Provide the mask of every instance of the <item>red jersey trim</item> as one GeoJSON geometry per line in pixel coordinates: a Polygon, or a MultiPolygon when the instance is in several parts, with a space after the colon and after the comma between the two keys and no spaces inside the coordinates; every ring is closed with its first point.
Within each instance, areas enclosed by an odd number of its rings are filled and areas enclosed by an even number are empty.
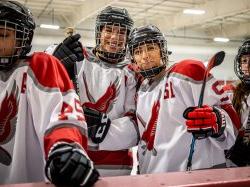
{"type": "Polygon", "coordinates": [[[35,77],[39,83],[40,84],[45,87],[54,88],[59,88],[61,92],[66,92],[72,89],[74,89],[72,81],[69,78],[67,72],[62,64],[56,58],[52,56],[42,52],[37,52],[39,53],[34,53],[29,60],[29,65],[35,76],[35,77]]]}
{"type": "Polygon", "coordinates": [[[171,70],[171,73],[176,73],[181,74],[190,78],[196,81],[202,81],[204,77],[205,70],[205,66],[204,66],[203,62],[196,60],[186,59],[188,60],[183,60],[176,64],[175,64],[171,70]]]}
{"type": "Polygon", "coordinates": [[[60,141],[61,143],[61,141],[69,143],[73,143],[77,142],[79,144],[86,150],[87,146],[87,137],[83,134],[80,131],[77,127],[63,127],[59,128],[59,127],[57,128],[52,130],[52,131],[45,135],[44,140],[44,146],[45,154],[46,158],[47,158],[50,148],[56,143],[60,141]]]}
{"type": "Polygon", "coordinates": [[[129,150],[111,151],[93,151],[87,150],[88,155],[92,161],[93,161],[95,165],[122,165],[131,166],[133,165],[133,161],[132,154],[129,150]]]}
{"type": "Polygon", "coordinates": [[[225,110],[228,114],[230,118],[233,123],[234,126],[238,131],[241,127],[241,121],[239,116],[236,111],[232,105],[233,104],[224,104],[220,106],[222,107],[221,108],[225,110]]]}

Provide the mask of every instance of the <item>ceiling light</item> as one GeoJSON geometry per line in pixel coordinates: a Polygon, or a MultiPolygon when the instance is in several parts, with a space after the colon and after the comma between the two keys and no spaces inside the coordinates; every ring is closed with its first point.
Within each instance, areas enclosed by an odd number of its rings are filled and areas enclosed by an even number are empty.
{"type": "Polygon", "coordinates": [[[56,30],[60,28],[60,26],[56,25],[42,24],[40,26],[41,28],[54,29],[56,30]]]}
{"type": "Polygon", "coordinates": [[[183,14],[189,14],[196,15],[200,15],[205,14],[205,10],[197,9],[184,9],[183,12],[183,14]]]}
{"type": "Polygon", "coordinates": [[[229,42],[230,41],[229,38],[219,37],[215,37],[213,40],[216,42],[229,42]]]}

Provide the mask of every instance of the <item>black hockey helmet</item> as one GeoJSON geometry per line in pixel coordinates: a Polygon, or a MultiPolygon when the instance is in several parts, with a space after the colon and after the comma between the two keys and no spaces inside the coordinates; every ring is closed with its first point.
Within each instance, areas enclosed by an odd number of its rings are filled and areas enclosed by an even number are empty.
{"type": "MultiPolygon", "coordinates": [[[[15,34],[16,44],[13,50],[14,52],[12,55],[8,56],[0,56],[0,70],[10,69],[17,59],[23,56],[27,56],[25,55],[30,52],[31,48],[31,44],[34,32],[35,27],[35,23],[32,15],[30,11],[24,6],[18,2],[17,1],[1,0],[0,3],[0,28],[4,29],[11,28],[15,31],[15,34]]],[[[6,49],[2,48],[4,49],[0,49],[4,51],[6,49]]]]}
{"type": "MultiPolygon", "coordinates": [[[[250,75],[246,75],[242,70],[241,65],[241,57],[244,55],[248,55],[250,59],[250,39],[248,39],[243,42],[242,46],[239,47],[238,52],[238,53],[235,58],[234,63],[234,67],[235,73],[239,79],[243,82],[248,85],[250,85],[250,75]]],[[[250,67],[250,62],[248,62],[249,64],[250,67]]]]}
{"type": "Polygon", "coordinates": [[[126,55],[126,50],[128,37],[133,27],[134,23],[127,10],[123,8],[119,8],[110,6],[108,6],[97,15],[96,22],[95,34],[96,40],[96,49],[99,54],[103,58],[109,62],[119,62],[123,61],[126,55]],[[125,30],[126,38],[124,47],[119,51],[114,53],[103,50],[101,46],[100,47],[101,41],[100,41],[102,29],[107,26],[116,26],[120,28],[124,28],[125,30]]]}
{"type": "Polygon", "coordinates": [[[147,78],[151,78],[157,75],[163,70],[165,69],[168,63],[168,57],[167,42],[163,34],[162,33],[156,26],[152,25],[146,25],[148,26],[144,26],[137,28],[135,28],[131,33],[129,37],[128,47],[131,55],[132,62],[135,62],[133,58],[134,54],[134,50],[139,46],[147,44],[147,43],[158,44],[160,48],[161,58],[163,65],[156,67],[155,67],[148,69],[142,70],[142,68],[139,72],[143,77],[147,78]]]}

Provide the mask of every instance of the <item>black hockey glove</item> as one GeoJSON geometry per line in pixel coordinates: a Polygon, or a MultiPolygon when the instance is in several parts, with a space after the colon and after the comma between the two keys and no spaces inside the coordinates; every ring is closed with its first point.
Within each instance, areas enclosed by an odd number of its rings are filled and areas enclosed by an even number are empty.
{"type": "Polygon", "coordinates": [[[106,114],[93,109],[84,107],[83,109],[87,124],[88,128],[88,136],[93,142],[94,143],[98,144],[102,142],[106,136],[110,127],[111,121],[106,114]]]}
{"type": "Polygon", "coordinates": [[[83,50],[82,44],[79,41],[80,37],[82,37],[78,34],[75,34],[75,35],[67,37],[64,41],[57,46],[53,54],[53,56],[54,56],[61,61],[68,73],[71,80],[75,80],[75,77],[77,73],[76,68],[76,63],[77,61],[81,61],[84,59],[83,50]]]}
{"type": "Polygon", "coordinates": [[[98,171],[94,168],[93,163],[90,159],[86,157],[82,149],[76,147],[76,146],[69,144],[63,143],[55,146],[49,154],[48,159],[46,163],[45,170],[46,177],[54,184],[58,186],[90,186],[94,184],[98,180],[99,176],[98,171]]]}
{"type": "Polygon", "coordinates": [[[200,139],[202,139],[210,136],[216,138],[217,138],[222,135],[226,126],[225,116],[224,115],[218,107],[213,106],[213,107],[206,105],[205,105],[200,108],[196,107],[190,107],[185,110],[183,114],[183,117],[188,120],[186,120],[187,131],[193,134],[195,138],[200,139]]]}
{"type": "Polygon", "coordinates": [[[235,143],[232,147],[226,154],[226,158],[230,159],[230,160],[238,166],[241,166],[239,167],[250,165],[250,148],[249,137],[244,137],[238,136],[235,143]]]}

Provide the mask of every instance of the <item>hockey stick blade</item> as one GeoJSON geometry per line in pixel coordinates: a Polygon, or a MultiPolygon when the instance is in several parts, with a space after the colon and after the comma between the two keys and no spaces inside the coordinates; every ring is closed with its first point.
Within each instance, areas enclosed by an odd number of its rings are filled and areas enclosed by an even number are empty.
{"type": "Polygon", "coordinates": [[[223,62],[225,56],[225,52],[223,51],[221,51],[217,53],[209,60],[207,71],[206,69],[206,73],[209,73],[210,70],[215,67],[219,65],[223,62]]]}
{"type": "Polygon", "coordinates": [[[225,52],[223,51],[221,51],[217,53],[210,59],[206,70],[205,69],[204,77],[201,90],[200,93],[199,101],[198,103],[198,107],[201,107],[203,103],[204,94],[207,78],[211,69],[219,65],[223,62],[225,56],[225,52]]]}

